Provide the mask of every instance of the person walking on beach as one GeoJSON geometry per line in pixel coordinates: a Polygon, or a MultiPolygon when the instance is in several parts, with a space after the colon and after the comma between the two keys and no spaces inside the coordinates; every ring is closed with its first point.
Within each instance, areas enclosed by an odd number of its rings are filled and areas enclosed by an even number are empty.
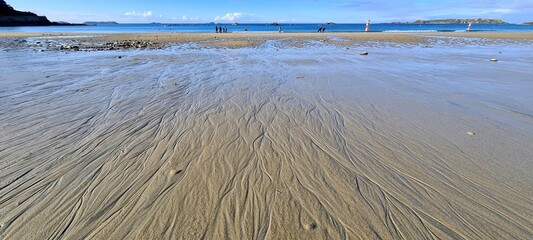
{"type": "Polygon", "coordinates": [[[282,32],[282,28],[283,27],[279,26],[278,31],[280,34],[282,32]]]}
{"type": "Polygon", "coordinates": [[[216,26],[216,33],[219,33],[219,28],[220,27],[216,26]]]}

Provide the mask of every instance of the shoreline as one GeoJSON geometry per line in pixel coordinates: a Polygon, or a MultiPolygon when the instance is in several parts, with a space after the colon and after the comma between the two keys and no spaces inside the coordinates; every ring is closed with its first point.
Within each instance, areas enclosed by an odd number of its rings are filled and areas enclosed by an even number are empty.
{"type": "Polygon", "coordinates": [[[344,37],[348,39],[385,41],[400,42],[406,42],[419,41],[421,37],[454,37],[477,38],[504,39],[512,39],[533,40],[533,32],[354,32],[350,33],[338,32],[314,33],[297,33],[257,32],[219,33],[169,33],[165,32],[159,33],[116,33],[94,32],[81,33],[69,32],[54,33],[40,32],[0,32],[0,38],[48,37],[81,37],[93,39],[92,36],[98,36],[95,38],[116,38],[123,39],[135,37],[154,38],[160,38],[164,41],[172,42],[191,41],[195,41],[214,38],[215,37],[222,39],[247,38],[260,38],[275,39],[287,37],[302,38],[339,37],[344,37]]]}
{"type": "Polygon", "coordinates": [[[17,48],[23,48],[42,47],[47,50],[80,50],[79,46],[88,50],[113,50],[134,48],[147,49],[160,49],[175,44],[197,43],[205,47],[225,47],[230,48],[257,47],[270,40],[278,41],[288,46],[301,48],[310,42],[321,42],[346,47],[355,46],[365,43],[416,44],[430,47],[442,38],[446,38],[449,44],[472,45],[479,44],[475,42],[471,43],[467,41],[457,42],[452,40],[456,38],[463,39],[488,40],[497,43],[501,41],[523,41],[528,42],[533,40],[533,32],[468,32],[440,33],[395,33],[373,32],[341,33],[268,33],[261,32],[231,33],[96,33],[50,33],[30,32],[26,33],[16,32],[0,32],[0,46],[9,46],[17,48]],[[31,38],[54,41],[48,45],[38,44],[27,44],[25,39],[31,38]]]}

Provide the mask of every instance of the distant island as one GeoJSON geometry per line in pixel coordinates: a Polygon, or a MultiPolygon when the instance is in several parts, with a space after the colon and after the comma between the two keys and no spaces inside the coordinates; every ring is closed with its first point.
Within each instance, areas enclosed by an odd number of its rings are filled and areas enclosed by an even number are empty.
{"type": "Polygon", "coordinates": [[[481,24],[507,24],[509,23],[503,21],[500,19],[489,19],[479,18],[475,18],[473,19],[450,19],[430,20],[418,20],[411,23],[414,24],[466,24],[470,23],[481,24]]]}
{"type": "Polygon", "coordinates": [[[525,22],[522,24],[527,25],[533,25],[533,22],[525,22]]]}
{"type": "Polygon", "coordinates": [[[90,26],[105,25],[115,25],[119,23],[112,21],[105,21],[101,22],[85,22],[82,24],[90,26]]]}
{"type": "Polygon", "coordinates": [[[24,12],[15,10],[14,8],[7,4],[4,0],[0,0],[0,26],[40,26],[63,25],[73,25],[68,23],[62,22],[52,22],[48,20],[45,16],[39,16],[34,13],[30,12],[24,12]]]}

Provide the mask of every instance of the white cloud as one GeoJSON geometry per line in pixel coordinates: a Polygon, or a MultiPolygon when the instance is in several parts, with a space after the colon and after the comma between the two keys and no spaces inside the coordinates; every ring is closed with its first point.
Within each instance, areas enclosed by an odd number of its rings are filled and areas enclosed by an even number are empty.
{"type": "Polygon", "coordinates": [[[511,9],[490,9],[492,10],[488,10],[479,12],[481,14],[506,14],[511,13],[514,11],[511,9]]]}
{"type": "Polygon", "coordinates": [[[218,21],[229,21],[233,22],[238,19],[244,17],[246,14],[238,12],[234,12],[236,13],[227,13],[223,16],[218,16],[213,20],[218,21]]]}
{"type": "Polygon", "coordinates": [[[123,15],[129,16],[140,17],[151,17],[153,15],[152,12],[153,11],[148,11],[142,12],[130,11],[132,12],[127,12],[123,15]]]}
{"type": "Polygon", "coordinates": [[[199,18],[198,16],[194,17],[188,17],[185,15],[183,15],[181,19],[181,20],[188,21],[195,21],[199,19],[199,18]]]}
{"type": "Polygon", "coordinates": [[[499,13],[511,13],[514,11],[511,9],[505,9],[501,8],[503,9],[496,9],[492,12],[499,13]]]}

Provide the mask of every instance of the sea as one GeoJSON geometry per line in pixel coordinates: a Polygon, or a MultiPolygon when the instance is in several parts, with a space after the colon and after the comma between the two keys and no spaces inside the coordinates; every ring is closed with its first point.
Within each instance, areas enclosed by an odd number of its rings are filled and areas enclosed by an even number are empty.
{"type": "MultiPolygon", "coordinates": [[[[365,24],[314,24],[310,23],[302,24],[295,24],[283,23],[275,24],[257,23],[253,24],[249,23],[245,24],[217,24],[213,23],[199,24],[174,24],[152,23],[150,24],[107,24],[85,25],[55,26],[17,27],[0,27],[0,31],[9,32],[52,32],[93,33],[140,33],[163,32],[204,33],[215,32],[217,26],[227,28],[227,32],[278,32],[280,27],[283,32],[317,32],[319,28],[325,27],[325,32],[365,32],[365,24]]],[[[399,24],[378,23],[370,25],[370,32],[463,32],[467,30],[467,24],[399,24]]],[[[518,32],[533,32],[533,25],[509,24],[473,24],[470,31],[518,32]]]]}

